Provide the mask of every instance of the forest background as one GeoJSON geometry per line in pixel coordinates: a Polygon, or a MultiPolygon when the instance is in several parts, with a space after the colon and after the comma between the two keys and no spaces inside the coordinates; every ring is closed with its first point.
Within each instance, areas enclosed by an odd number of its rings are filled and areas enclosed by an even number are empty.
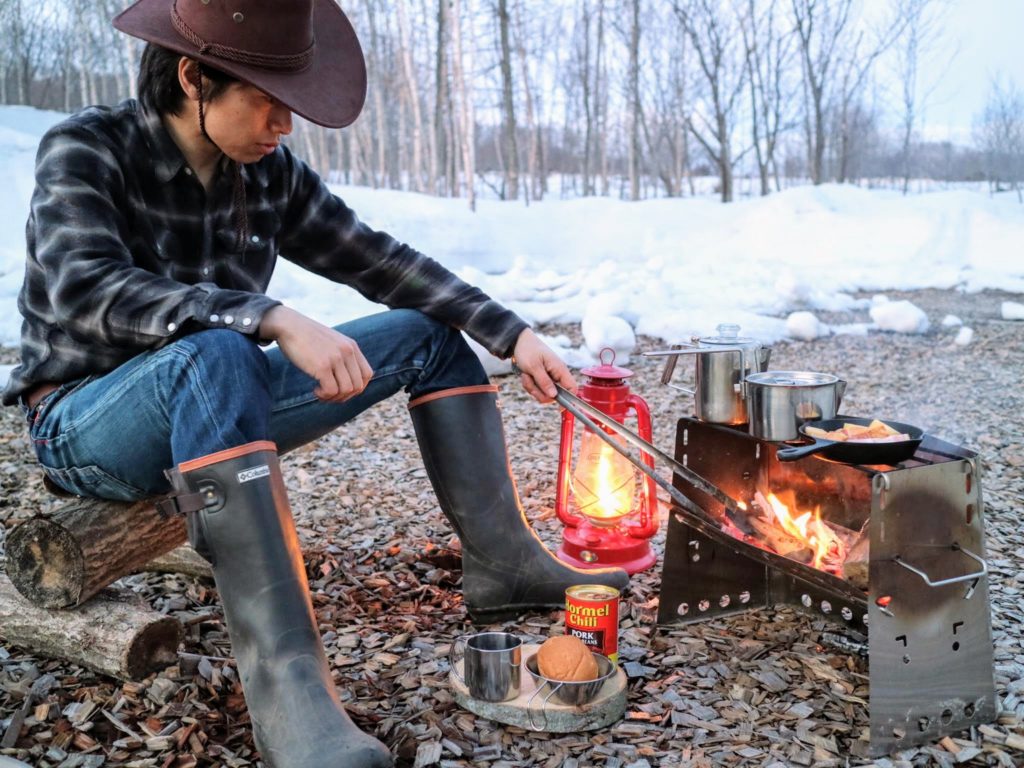
{"type": "MultiPolygon", "coordinates": [[[[965,183],[1021,193],[1024,176],[1024,94],[1012,77],[997,71],[968,86],[985,92],[983,107],[969,117],[970,129],[940,138],[927,116],[940,88],[973,52],[960,50],[954,25],[956,0],[350,0],[343,5],[362,41],[370,76],[365,113],[351,128],[330,131],[297,119],[290,143],[330,182],[465,198],[471,208],[480,195],[528,203],[550,197],[610,196],[630,200],[715,194],[724,202],[804,184],[853,183],[912,191],[965,183]]],[[[0,102],[70,112],[88,104],[109,104],[134,95],[141,44],[113,30],[109,20],[127,4],[120,0],[0,0],[0,102]]],[[[995,0],[1013,14],[1016,0],[995,0]]]]}

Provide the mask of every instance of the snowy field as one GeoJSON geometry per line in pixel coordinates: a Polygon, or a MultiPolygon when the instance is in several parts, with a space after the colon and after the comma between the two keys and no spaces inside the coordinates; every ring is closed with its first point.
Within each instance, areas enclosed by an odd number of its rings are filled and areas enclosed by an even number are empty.
{"type": "MultiPolygon", "coordinates": [[[[786,337],[807,339],[832,333],[922,332],[933,324],[958,325],[958,318],[930,318],[910,303],[886,300],[886,291],[935,288],[977,291],[989,288],[1024,294],[1024,207],[1010,194],[993,197],[978,191],[941,191],[904,197],[896,192],[835,185],[792,189],[723,206],[712,197],[630,202],[599,198],[545,201],[529,205],[481,199],[474,214],[463,201],[337,185],[332,188],[372,227],[386,231],[430,255],[534,323],[581,323],[586,346],[573,350],[565,339],[551,339],[571,365],[587,364],[595,351],[608,344],[627,354],[637,333],[670,342],[713,333],[719,322],[739,323],[743,332],[768,342],[786,337]],[[872,323],[830,326],[819,320],[819,313],[869,308],[872,323]],[[854,293],[874,294],[873,299],[854,299],[854,293]]],[[[0,345],[16,346],[21,326],[16,304],[24,263],[24,225],[33,184],[34,153],[41,134],[62,115],[20,107],[0,107],[0,265],[0,345]]],[[[328,282],[282,261],[268,293],[328,323],[340,322],[377,309],[352,290],[328,282]]],[[[1008,319],[1024,319],[1024,305],[1006,301],[1002,314],[1008,319]]],[[[970,328],[960,329],[959,343],[971,343],[970,328]]]]}

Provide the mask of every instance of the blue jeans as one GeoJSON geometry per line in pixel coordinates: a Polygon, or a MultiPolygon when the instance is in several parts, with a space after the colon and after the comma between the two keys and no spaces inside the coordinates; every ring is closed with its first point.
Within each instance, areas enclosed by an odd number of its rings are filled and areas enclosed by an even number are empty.
{"type": "Polygon", "coordinates": [[[171,489],[162,471],[181,462],[257,440],[272,440],[282,453],[315,440],[403,388],[413,397],[449,388],[484,384],[488,381],[481,364],[460,333],[414,310],[393,310],[335,326],[358,344],[374,373],[365,391],[343,403],[323,403],[312,394],[317,382],[295,366],[276,348],[265,351],[251,338],[230,330],[205,330],[184,337],[167,346],[141,354],[107,374],[64,384],[27,412],[30,434],[39,460],[50,479],[65,490],[83,496],[130,501],[164,493],[171,489]]]}

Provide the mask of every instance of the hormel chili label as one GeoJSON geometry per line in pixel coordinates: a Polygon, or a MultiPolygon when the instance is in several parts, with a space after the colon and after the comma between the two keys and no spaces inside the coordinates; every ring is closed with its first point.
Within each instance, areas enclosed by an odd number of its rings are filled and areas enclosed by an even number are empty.
{"type": "Polygon", "coordinates": [[[577,585],[566,589],[566,608],[565,619],[566,633],[580,638],[591,650],[600,653],[617,662],[618,618],[619,590],[602,585],[577,585]]]}

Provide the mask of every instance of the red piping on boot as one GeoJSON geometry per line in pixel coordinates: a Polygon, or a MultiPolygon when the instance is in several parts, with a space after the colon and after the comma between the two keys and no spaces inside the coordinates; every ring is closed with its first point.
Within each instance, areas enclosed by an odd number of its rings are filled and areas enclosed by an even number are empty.
{"type": "Polygon", "coordinates": [[[223,461],[232,459],[255,452],[266,451],[277,453],[276,444],[271,441],[255,441],[247,444],[224,450],[195,459],[180,463],[178,468],[179,472],[184,473],[191,471],[223,461]]]}
{"type": "Polygon", "coordinates": [[[451,396],[490,393],[497,394],[498,390],[497,385],[478,385],[445,389],[424,395],[409,402],[408,409],[439,399],[451,396]]]}

